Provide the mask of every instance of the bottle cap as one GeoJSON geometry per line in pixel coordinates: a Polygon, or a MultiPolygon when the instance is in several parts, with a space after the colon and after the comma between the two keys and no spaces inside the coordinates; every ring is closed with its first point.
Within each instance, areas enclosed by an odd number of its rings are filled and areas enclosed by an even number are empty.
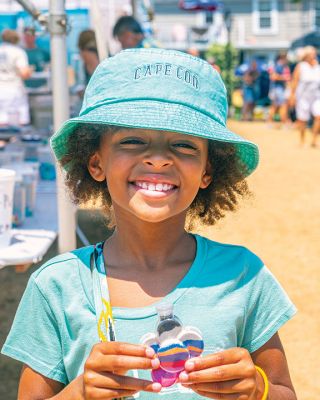
{"type": "Polygon", "coordinates": [[[171,303],[164,303],[157,305],[156,308],[158,314],[160,318],[168,317],[172,315],[173,315],[173,304],[171,303]]]}

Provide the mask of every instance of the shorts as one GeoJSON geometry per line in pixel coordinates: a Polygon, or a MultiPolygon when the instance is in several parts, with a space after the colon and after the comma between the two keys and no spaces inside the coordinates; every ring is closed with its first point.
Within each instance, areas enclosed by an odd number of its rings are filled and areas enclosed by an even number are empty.
{"type": "Polygon", "coordinates": [[[246,103],[253,104],[255,101],[255,95],[254,88],[250,86],[244,85],[243,88],[243,99],[244,103],[246,103]]]}
{"type": "Polygon", "coordinates": [[[320,117],[320,99],[316,99],[312,101],[308,101],[304,99],[301,99],[296,101],[296,115],[297,119],[301,121],[305,121],[305,122],[310,120],[311,116],[316,117],[320,117]]]}
{"type": "Polygon", "coordinates": [[[15,126],[20,125],[25,125],[30,123],[30,116],[29,111],[28,98],[24,90],[20,91],[0,90],[0,125],[11,125],[15,126]]]}
{"type": "Polygon", "coordinates": [[[272,102],[275,106],[282,106],[286,101],[287,100],[286,95],[286,91],[284,87],[278,86],[272,88],[269,93],[269,97],[272,102]]]}

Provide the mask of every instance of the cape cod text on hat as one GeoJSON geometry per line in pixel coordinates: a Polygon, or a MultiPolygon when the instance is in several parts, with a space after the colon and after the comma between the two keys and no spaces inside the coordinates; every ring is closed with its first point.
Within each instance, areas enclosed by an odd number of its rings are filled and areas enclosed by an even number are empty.
{"type": "Polygon", "coordinates": [[[146,64],[136,68],[134,72],[134,79],[136,80],[153,76],[164,76],[173,77],[177,79],[181,80],[190,85],[197,90],[199,90],[199,79],[198,75],[181,65],[176,65],[169,63],[155,63],[153,64],[146,64]]]}

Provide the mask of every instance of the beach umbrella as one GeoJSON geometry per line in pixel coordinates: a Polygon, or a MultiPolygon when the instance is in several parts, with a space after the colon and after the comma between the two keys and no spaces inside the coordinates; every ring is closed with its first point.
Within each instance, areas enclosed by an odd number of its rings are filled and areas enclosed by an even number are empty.
{"type": "Polygon", "coordinates": [[[316,31],[307,34],[295,40],[291,43],[290,50],[295,50],[295,49],[307,46],[313,46],[320,50],[320,32],[316,31]]]}

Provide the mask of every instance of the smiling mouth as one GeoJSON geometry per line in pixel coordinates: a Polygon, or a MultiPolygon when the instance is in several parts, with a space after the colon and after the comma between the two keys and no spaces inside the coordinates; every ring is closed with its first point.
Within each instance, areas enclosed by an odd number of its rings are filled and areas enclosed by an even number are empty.
{"type": "Polygon", "coordinates": [[[152,192],[169,192],[178,187],[174,185],[167,183],[158,183],[142,181],[136,181],[130,183],[141,189],[152,192]]]}

